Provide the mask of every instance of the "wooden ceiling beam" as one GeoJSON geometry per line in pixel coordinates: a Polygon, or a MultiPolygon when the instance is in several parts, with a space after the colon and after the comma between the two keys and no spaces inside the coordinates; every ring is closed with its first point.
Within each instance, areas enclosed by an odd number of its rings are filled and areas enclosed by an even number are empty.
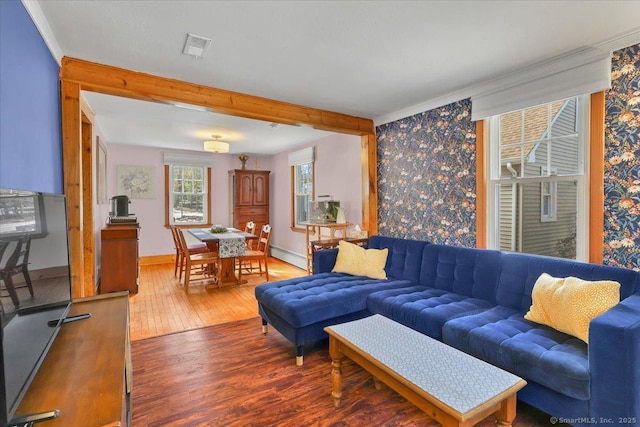
{"type": "Polygon", "coordinates": [[[106,94],[162,103],[184,103],[205,107],[211,112],[291,125],[306,125],[320,130],[358,135],[374,134],[374,125],[372,120],[250,95],[176,80],[68,57],[63,57],[61,63],[60,79],[64,81],[78,83],[85,90],[106,94]]]}
{"type": "Polygon", "coordinates": [[[93,175],[88,173],[88,182],[83,182],[81,159],[93,159],[93,153],[82,158],[81,123],[81,91],[83,90],[128,98],[168,104],[183,103],[201,106],[212,112],[283,124],[309,126],[321,130],[338,133],[357,135],[361,137],[362,167],[363,227],[371,234],[377,234],[377,157],[375,131],[373,120],[288,103],[166,78],[68,57],[64,57],[61,62],[60,75],[62,94],[61,100],[62,108],[63,157],[65,188],[69,208],[70,254],[73,292],[75,297],[92,295],[96,288],[83,284],[93,276],[85,277],[83,253],[95,254],[94,239],[83,239],[84,225],[80,213],[85,209],[91,209],[83,199],[81,189],[83,185],[91,189],[93,175]]]}

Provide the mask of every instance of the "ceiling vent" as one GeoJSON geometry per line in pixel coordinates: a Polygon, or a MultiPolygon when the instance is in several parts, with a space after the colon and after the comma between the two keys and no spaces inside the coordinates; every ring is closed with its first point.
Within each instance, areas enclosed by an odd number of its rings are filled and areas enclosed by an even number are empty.
{"type": "Polygon", "coordinates": [[[183,54],[193,56],[197,58],[202,58],[206,50],[210,45],[212,40],[211,39],[189,33],[187,36],[183,51],[183,54]]]}

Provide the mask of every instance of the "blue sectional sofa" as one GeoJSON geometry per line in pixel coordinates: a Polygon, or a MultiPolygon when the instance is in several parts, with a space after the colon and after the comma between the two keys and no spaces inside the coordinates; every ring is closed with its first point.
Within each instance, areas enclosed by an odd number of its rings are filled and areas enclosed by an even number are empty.
{"type": "Polygon", "coordinates": [[[314,253],[314,275],[257,286],[255,291],[263,326],[270,324],[297,346],[297,362],[302,363],[304,345],[327,338],[323,327],[376,314],[383,315],[438,340],[527,379],[527,386],[518,393],[518,398],[569,424],[580,425],[602,423],[640,425],[640,274],[632,270],[524,254],[432,244],[421,241],[372,236],[368,248],[388,249],[384,280],[331,272],[337,256],[337,250],[325,250],[314,253]],[[589,323],[589,345],[579,339],[523,318],[531,306],[533,285],[543,272],[558,277],[574,276],[586,280],[613,280],[620,283],[620,303],[589,323]]]}

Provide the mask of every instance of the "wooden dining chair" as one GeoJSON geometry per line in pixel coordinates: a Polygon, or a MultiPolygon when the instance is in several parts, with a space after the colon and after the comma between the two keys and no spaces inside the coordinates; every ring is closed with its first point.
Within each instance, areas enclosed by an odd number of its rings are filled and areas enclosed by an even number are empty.
{"type": "MultiPolygon", "coordinates": [[[[180,243],[177,229],[179,228],[174,225],[171,225],[170,228],[172,235],[176,252],[175,259],[174,272],[174,276],[178,275],[180,281],[181,280],[185,265],[185,260],[183,256],[182,252],[180,248],[180,243]]],[[[188,244],[187,247],[190,254],[193,254],[209,252],[208,246],[205,243],[199,242],[198,243],[188,244]]]]}
{"type": "MultiPolygon", "coordinates": [[[[253,260],[246,260],[242,261],[238,258],[238,262],[239,268],[245,269],[249,273],[253,272],[254,266],[253,260]]],[[[248,233],[255,234],[255,230],[256,226],[255,222],[250,221],[246,223],[244,232],[248,233]]],[[[253,250],[255,239],[246,239],[246,251],[253,250]]]]}
{"type": "MultiPolygon", "coordinates": [[[[244,232],[248,233],[255,234],[255,230],[256,226],[255,222],[251,221],[250,221],[246,223],[244,232]]],[[[253,239],[251,239],[246,241],[247,249],[253,249],[253,239]]]]}
{"type": "Polygon", "coordinates": [[[200,279],[213,279],[220,287],[220,282],[217,273],[221,271],[221,260],[216,252],[190,253],[182,229],[177,228],[178,239],[184,262],[184,268],[185,276],[184,280],[185,290],[188,293],[189,286],[192,280],[192,275],[200,276],[200,279]]]}
{"type": "Polygon", "coordinates": [[[262,276],[262,264],[264,261],[264,273],[265,271],[267,281],[269,281],[268,261],[270,241],[272,229],[270,225],[267,224],[262,227],[258,241],[255,249],[250,250],[246,250],[244,255],[238,257],[239,262],[238,263],[238,283],[241,283],[243,267],[243,263],[250,261],[258,261],[258,273],[262,276]]]}

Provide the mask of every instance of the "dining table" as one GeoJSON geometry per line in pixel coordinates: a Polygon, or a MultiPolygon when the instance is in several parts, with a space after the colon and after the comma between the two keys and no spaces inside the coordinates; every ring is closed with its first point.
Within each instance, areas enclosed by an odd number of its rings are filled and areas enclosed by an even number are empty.
{"type": "Polygon", "coordinates": [[[218,278],[220,286],[234,284],[238,284],[239,280],[236,275],[235,270],[235,261],[237,257],[244,255],[246,248],[246,242],[249,240],[259,239],[257,235],[231,227],[226,227],[227,231],[222,233],[214,233],[209,229],[204,229],[196,228],[187,230],[197,239],[206,244],[210,251],[218,253],[221,260],[221,271],[218,271],[218,278]]]}

